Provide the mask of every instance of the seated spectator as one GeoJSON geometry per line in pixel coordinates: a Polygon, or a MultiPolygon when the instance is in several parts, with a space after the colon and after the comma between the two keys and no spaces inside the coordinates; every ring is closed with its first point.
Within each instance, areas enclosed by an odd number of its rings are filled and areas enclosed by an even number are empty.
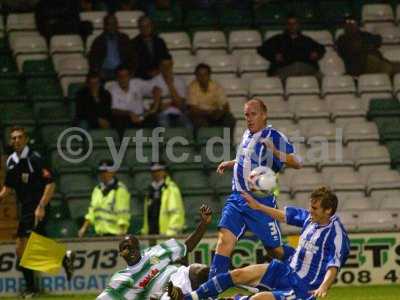
{"type": "Polygon", "coordinates": [[[90,69],[99,72],[104,80],[110,80],[115,78],[115,71],[118,66],[125,63],[131,71],[133,67],[134,56],[130,48],[129,38],[126,34],[119,32],[118,25],[118,21],[115,15],[110,14],[105,16],[103,21],[104,25],[104,31],[93,42],[88,56],[90,69]]]}
{"type": "Polygon", "coordinates": [[[80,5],[79,1],[51,0],[40,0],[36,6],[35,11],[35,17],[38,30],[42,36],[44,36],[48,42],[53,35],[68,34],[80,34],[83,40],[92,32],[93,28],[90,22],[81,22],[79,13],[80,5]]]}
{"type": "Polygon", "coordinates": [[[129,68],[122,65],[116,69],[117,81],[111,82],[107,88],[111,95],[112,101],[112,108],[113,122],[114,126],[118,131],[121,136],[126,128],[131,128],[135,127],[139,128],[146,127],[156,127],[158,123],[157,124],[158,113],[161,101],[161,90],[157,87],[153,87],[148,83],[140,79],[131,79],[130,76],[129,68]],[[154,100],[149,110],[146,110],[144,105],[143,96],[150,93],[150,89],[154,100]]]}
{"type": "Polygon", "coordinates": [[[159,66],[162,59],[168,57],[169,52],[165,43],[163,39],[157,36],[154,32],[154,25],[151,19],[146,16],[141,16],[138,21],[138,25],[140,32],[136,37],[131,40],[131,45],[134,52],[136,56],[136,63],[135,76],[139,77],[143,79],[150,79],[159,74],[159,66]]]}
{"type": "Polygon", "coordinates": [[[390,62],[384,58],[379,50],[382,42],[382,37],[371,33],[360,30],[357,21],[352,16],[345,19],[344,32],[337,40],[337,51],[344,61],[347,73],[354,76],[357,76],[364,73],[386,73],[390,75],[400,72],[400,64],[390,62]]]}
{"type": "Polygon", "coordinates": [[[258,53],[263,57],[271,62],[269,74],[273,76],[278,76],[283,80],[290,76],[299,76],[310,75],[319,76],[319,71],[318,60],[322,58],[325,53],[325,47],[312,39],[302,34],[299,29],[299,23],[296,17],[290,15],[287,20],[286,29],[284,33],[275,35],[264,42],[261,47],[258,48],[258,53]]]}
{"type": "Polygon", "coordinates": [[[151,171],[152,181],[148,189],[148,193],[145,197],[144,210],[144,221],[141,233],[144,234],[159,234],[169,236],[175,236],[182,232],[185,224],[185,211],[180,190],[176,183],[171,178],[167,172],[165,164],[161,163],[153,163],[150,169],[151,171]]]}
{"type": "Polygon", "coordinates": [[[188,103],[190,118],[192,121],[195,129],[206,126],[219,126],[230,127],[232,131],[235,124],[235,120],[233,116],[230,112],[229,105],[223,89],[219,84],[210,79],[211,73],[211,67],[205,64],[199,64],[195,70],[196,79],[189,85],[188,92],[188,103]]]}
{"type": "Polygon", "coordinates": [[[89,73],[86,78],[86,83],[85,87],[78,91],[76,98],[76,112],[75,123],[77,123],[79,127],[86,129],[107,128],[111,128],[111,95],[101,84],[100,76],[96,73],[89,73]]]}
{"type": "Polygon", "coordinates": [[[161,73],[151,80],[152,85],[160,88],[162,100],[159,117],[159,122],[162,127],[182,127],[192,128],[191,123],[187,116],[185,115],[186,97],[186,86],[184,80],[179,77],[173,75],[173,61],[171,56],[168,56],[161,61],[160,68],[161,73]]]}
{"type": "Polygon", "coordinates": [[[85,217],[85,221],[78,233],[78,237],[83,237],[91,225],[92,225],[97,236],[112,236],[123,235],[127,233],[130,223],[130,194],[124,183],[120,182],[116,176],[116,171],[113,167],[114,163],[112,160],[102,160],[99,165],[98,169],[100,182],[94,189],[91,196],[91,202],[87,213],[85,217]]]}

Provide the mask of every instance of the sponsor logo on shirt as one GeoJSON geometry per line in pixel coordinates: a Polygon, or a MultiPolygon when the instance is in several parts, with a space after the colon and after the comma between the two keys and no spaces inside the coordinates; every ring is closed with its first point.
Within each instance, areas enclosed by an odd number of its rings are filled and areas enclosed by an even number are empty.
{"type": "Polygon", "coordinates": [[[148,275],[144,277],[142,281],[140,281],[138,285],[139,285],[140,288],[145,288],[150,281],[160,272],[157,268],[153,269],[152,269],[148,275]]]}

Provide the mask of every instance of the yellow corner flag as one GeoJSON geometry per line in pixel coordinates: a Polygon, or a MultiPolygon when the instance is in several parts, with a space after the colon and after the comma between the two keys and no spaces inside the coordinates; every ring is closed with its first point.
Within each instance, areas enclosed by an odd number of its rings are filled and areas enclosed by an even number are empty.
{"type": "Polygon", "coordinates": [[[55,275],[59,273],[62,266],[63,259],[65,255],[66,251],[66,246],[60,244],[53,240],[32,232],[29,238],[24,252],[21,260],[20,265],[25,268],[48,273],[55,275]]]}

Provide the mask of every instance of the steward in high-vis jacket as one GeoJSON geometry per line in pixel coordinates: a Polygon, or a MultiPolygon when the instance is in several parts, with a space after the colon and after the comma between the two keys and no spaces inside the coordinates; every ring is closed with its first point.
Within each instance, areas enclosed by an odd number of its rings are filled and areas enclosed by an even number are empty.
{"type": "Polygon", "coordinates": [[[149,188],[148,193],[145,197],[144,204],[144,221],[141,233],[144,234],[159,234],[169,236],[173,236],[181,233],[185,225],[185,211],[180,190],[176,183],[171,179],[166,170],[166,165],[158,163],[153,163],[150,169],[153,180],[149,188]]]}
{"type": "Polygon", "coordinates": [[[104,160],[100,162],[98,170],[99,172],[100,182],[93,190],[91,198],[91,203],[89,207],[88,212],[85,217],[85,221],[78,233],[79,237],[83,237],[89,227],[93,224],[96,235],[103,236],[123,235],[127,233],[130,223],[130,194],[126,186],[115,177],[115,171],[113,168],[113,162],[110,160],[104,160]]]}

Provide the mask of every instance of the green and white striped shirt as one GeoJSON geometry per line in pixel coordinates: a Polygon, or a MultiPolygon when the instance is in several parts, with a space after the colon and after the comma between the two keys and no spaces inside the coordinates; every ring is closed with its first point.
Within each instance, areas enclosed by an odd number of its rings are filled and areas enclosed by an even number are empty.
{"type": "Polygon", "coordinates": [[[170,263],[186,255],[186,245],[174,239],[170,239],[160,244],[145,250],[140,261],[135,265],[129,266],[125,269],[118,272],[113,275],[105,291],[97,297],[97,300],[140,300],[149,299],[151,295],[157,294],[161,295],[172,274],[176,272],[178,268],[170,263]]]}

